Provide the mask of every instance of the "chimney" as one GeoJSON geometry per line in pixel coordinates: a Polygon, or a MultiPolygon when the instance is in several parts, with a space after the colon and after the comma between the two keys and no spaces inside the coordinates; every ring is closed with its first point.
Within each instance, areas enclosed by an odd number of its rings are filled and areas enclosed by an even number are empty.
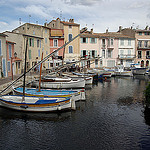
{"type": "Polygon", "coordinates": [[[48,27],[48,25],[46,21],[44,24],[45,27],[48,27]]]}
{"type": "Polygon", "coordinates": [[[74,23],[74,19],[69,19],[69,22],[74,23]]]}
{"type": "Polygon", "coordinates": [[[106,33],[108,33],[108,29],[106,29],[106,33]]]}
{"type": "Polygon", "coordinates": [[[93,27],[91,30],[91,34],[93,34],[93,27]]]}
{"type": "Polygon", "coordinates": [[[119,32],[121,32],[122,28],[122,26],[119,26],[119,32]]]}

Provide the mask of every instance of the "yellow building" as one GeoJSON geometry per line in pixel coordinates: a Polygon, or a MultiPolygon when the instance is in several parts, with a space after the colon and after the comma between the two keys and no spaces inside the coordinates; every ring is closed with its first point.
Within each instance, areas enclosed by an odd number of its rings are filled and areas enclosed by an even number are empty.
{"type": "MultiPolygon", "coordinates": [[[[26,23],[11,31],[14,33],[20,33],[22,34],[24,38],[23,39],[24,41],[22,42],[26,43],[26,39],[28,38],[28,48],[27,67],[28,69],[35,65],[35,64],[41,60],[41,55],[43,50],[44,57],[48,55],[50,51],[49,34],[49,28],[45,26],[43,26],[36,24],[26,23]]],[[[24,43],[24,46],[22,50],[22,58],[24,58],[24,54],[26,45],[24,43]]],[[[43,68],[45,68],[46,69],[48,65],[46,61],[44,64],[43,62],[43,68]]],[[[39,69],[38,67],[37,69],[39,69]]]]}
{"type": "MultiPolygon", "coordinates": [[[[56,20],[52,20],[48,25],[48,27],[52,28],[53,29],[63,29],[64,31],[64,41],[65,43],[69,41],[80,33],[80,24],[78,24],[74,23],[74,19],[70,19],[69,21],[61,21],[58,17],[56,20]]],[[[80,56],[80,37],[77,38],[70,43],[65,48],[65,55],[64,60],[67,62],[75,61],[79,60],[80,56]]]]}

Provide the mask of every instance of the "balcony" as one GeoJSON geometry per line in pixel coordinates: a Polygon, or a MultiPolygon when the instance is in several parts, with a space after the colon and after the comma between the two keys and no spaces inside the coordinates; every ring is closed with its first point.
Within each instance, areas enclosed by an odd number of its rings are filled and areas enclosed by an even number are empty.
{"type": "Polygon", "coordinates": [[[146,46],[140,45],[142,46],[137,46],[138,51],[140,49],[141,49],[145,50],[150,49],[150,45],[146,46]]]}
{"type": "Polygon", "coordinates": [[[135,55],[128,55],[130,54],[126,55],[122,54],[123,55],[118,55],[118,59],[134,59],[135,57],[135,55]]]}
{"type": "Polygon", "coordinates": [[[146,59],[150,59],[150,56],[148,55],[146,55],[146,59]]]}
{"type": "Polygon", "coordinates": [[[106,45],[104,44],[102,44],[102,49],[105,49],[106,47],[106,45]]]}

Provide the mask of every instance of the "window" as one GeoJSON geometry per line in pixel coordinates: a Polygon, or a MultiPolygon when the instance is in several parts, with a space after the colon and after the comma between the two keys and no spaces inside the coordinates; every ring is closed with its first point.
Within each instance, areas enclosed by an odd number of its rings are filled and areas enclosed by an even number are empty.
{"type": "Polygon", "coordinates": [[[142,41],[138,41],[138,47],[142,47],[142,41]]]}
{"type": "Polygon", "coordinates": [[[142,52],[140,51],[138,51],[138,58],[142,58],[142,52]]]}
{"type": "Polygon", "coordinates": [[[96,43],[96,38],[90,38],[90,43],[96,43]]]}
{"type": "Polygon", "coordinates": [[[95,50],[92,50],[92,57],[95,58],[95,50]]]}
{"type": "Polygon", "coordinates": [[[111,50],[108,50],[108,58],[111,58],[111,50]]]}
{"type": "Polygon", "coordinates": [[[81,56],[85,58],[86,56],[86,50],[83,50],[81,56]]]}
{"type": "Polygon", "coordinates": [[[69,53],[73,53],[73,47],[71,46],[69,46],[69,53]]]}
{"type": "Polygon", "coordinates": [[[148,46],[148,41],[144,41],[144,47],[147,48],[148,46]]]}
{"type": "Polygon", "coordinates": [[[20,62],[18,62],[18,69],[20,69],[20,62]]]}
{"type": "Polygon", "coordinates": [[[28,55],[29,55],[29,59],[31,59],[31,50],[27,51],[29,52],[28,55]]]}
{"type": "Polygon", "coordinates": [[[35,35],[35,31],[33,31],[33,35],[35,35]]]}
{"type": "Polygon", "coordinates": [[[139,32],[139,35],[142,35],[142,32],[139,32]]]}
{"type": "Polygon", "coordinates": [[[38,57],[40,57],[40,48],[38,51],[38,57]]]}
{"type": "Polygon", "coordinates": [[[69,34],[69,41],[73,40],[72,39],[72,34],[69,34]]]}
{"type": "Polygon", "coordinates": [[[45,29],[45,33],[47,33],[47,29],[45,29]]]}
{"type": "Polygon", "coordinates": [[[150,57],[150,51],[146,51],[146,58],[149,59],[150,57]]]}
{"type": "Polygon", "coordinates": [[[102,58],[105,58],[105,50],[102,50],[102,58]]]}
{"type": "Polygon", "coordinates": [[[120,57],[123,57],[124,53],[124,50],[120,50],[120,57]]]}
{"type": "Polygon", "coordinates": [[[45,43],[47,43],[47,38],[45,38],[45,43]]]}
{"type": "Polygon", "coordinates": [[[88,38],[84,38],[86,37],[82,38],[82,43],[88,43],[88,38]]]}
{"type": "Polygon", "coordinates": [[[2,54],[2,43],[0,39],[0,57],[2,54]]]}
{"type": "Polygon", "coordinates": [[[30,46],[34,47],[34,38],[29,38],[29,46],[32,47],[30,46]]]}
{"type": "Polygon", "coordinates": [[[39,43],[39,39],[37,39],[37,47],[39,47],[40,41],[39,43]]]}
{"type": "Polygon", "coordinates": [[[113,39],[111,39],[111,45],[113,45],[113,39]]]}
{"type": "Polygon", "coordinates": [[[121,45],[124,45],[124,39],[121,39],[121,45]]]}
{"type": "Polygon", "coordinates": [[[72,25],[69,25],[69,29],[72,29],[72,25]]]}
{"type": "Polygon", "coordinates": [[[54,47],[58,47],[58,40],[56,39],[54,39],[54,47]]]}
{"type": "Polygon", "coordinates": [[[10,72],[11,71],[10,62],[7,63],[8,67],[8,72],[10,72]]]}
{"type": "Polygon", "coordinates": [[[128,39],[128,46],[131,46],[131,39],[128,39]]]}
{"type": "Polygon", "coordinates": [[[13,57],[12,56],[12,45],[10,44],[8,45],[9,51],[9,58],[13,57]]]}

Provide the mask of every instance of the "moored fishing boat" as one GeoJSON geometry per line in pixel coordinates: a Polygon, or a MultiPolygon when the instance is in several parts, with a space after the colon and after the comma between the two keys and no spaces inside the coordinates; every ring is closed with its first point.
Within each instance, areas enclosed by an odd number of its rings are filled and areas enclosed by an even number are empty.
{"type": "MultiPolygon", "coordinates": [[[[66,89],[70,88],[68,89],[72,88],[70,89],[75,88],[73,89],[80,88],[84,88],[85,86],[85,80],[83,79],[79,79],[81,80],[77,79],[78,80],[73,79],[69,80],[70,81],[65,81],[57,80],[53,81],[50,79],[43,79],[45,80],[41,80],[41,85],[40,85],[42,88],[62,89],[66,89]]],[[[37,87],[39,86],[39,81],[39,80],[35,80],[32,82],[32,86],[37,87]]]]}
{"type": "Polygon", "coordinates": [[[71,73],[63,73],[62,75],[66,77],[68,77],[74,79],[84,79],[85,81],[85,85],[92,84],[93,82],[93,77],[87,76],[81,76],[75,75],[71,73]]]}
{"type": "MultiPolygon", "coordinates": [[[[29,96],[44,97],[72,97],[72,95],[75,101],[81,100],[85,100],[85,91],[84,89],[74,90],[63,90],[65,89],[61,90],[45,89],[41,89],[39,92],[38,89],[34,88],[27,88],[26,86],[25,91],[25,95],[29,96]]],[[[21,95],[23,94],[23,87],[16,87],[18,88],[13,88],[14,94],[21,95]]]]}
{"type": "Polygon", "coordinates": [[[46,97],[48,98],[38,97],[30,96],[26,96],[25,95],[24,100],[22,94],[21,96],[15,95],[5,95],[0,97],[0,105],[3,107],[9,108],[11,109],[23,111],[36,112],[49,112],[61,110],[71,109],[75,109],[75,101],[71,98],[54,98],[46,97]]]}
{"type": "Polygon", "coordinates": [[[146,69],[148,68],[144,67],[141,67],[140,64],[131,64],[131,67],[130,67],[132,71],[133,75],[145,75],[146,73],[146,69]]]}

